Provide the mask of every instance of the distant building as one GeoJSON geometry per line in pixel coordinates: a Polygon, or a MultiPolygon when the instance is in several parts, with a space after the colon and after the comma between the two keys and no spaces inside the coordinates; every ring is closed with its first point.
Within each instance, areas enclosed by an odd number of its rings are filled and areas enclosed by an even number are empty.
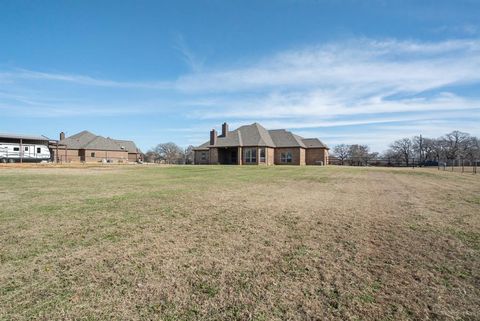
{"type": "Polygon", "coordinates": [[[245,165],[249,164],[282,165],[324,165],[328,164],[328,152],[329,148],[317,138],[304,138],[284,129],[270,130],[266,129],[258,123],[242,126],[233,131],[229,131],[227,122],[222,125],[222,132],[219,136],[214,128],[210,133],[210,140],[199,146],[194,149],[194,156],[195,164],[228,164],[245,165]]]}
{"type": "Polygon", "coordinates": [[[66,137],[64,133],[60,133],[60,139],[57,146],[52,148],[54,160],[62,162],[99,162],[104,161],[116,163],[123,162],[138,162],[141,158],[141,151],[138,149],[133,141],[112,139],[112,138],[96,135],[88,131],[83,131],[72,136],[66,137]]]}

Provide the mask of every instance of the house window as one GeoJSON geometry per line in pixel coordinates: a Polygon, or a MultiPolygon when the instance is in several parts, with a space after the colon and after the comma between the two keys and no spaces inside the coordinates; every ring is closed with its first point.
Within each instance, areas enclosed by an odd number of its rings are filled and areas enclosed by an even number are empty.
{"type": "Polygon", "coordinates": [[[290,152],[284,152],[286,153],[281,153],[281,163],[292,163],[292,153],[290,152]]]}
{"type": "Polygon", "coordinates": [[[29,151],[29,147],[27,145],[24,149],[25,151],[29,151]]]}
{"type": "Polygon", "coordinates": [[[207,157],[206,152],[202,152],[201,155],[201,160],[204,161],[208,158],[207,157]]]}
{"type": "Polygon", "coordinates": [[[265,148],[261,148],[260,151],[260,162],[264,163],[265,161],[265,148]]]}
{"type": "Polygon", "coordinates": [[[37,153],[41,153],[41,148],[39,147],[37,147],[37,153]]]}
{"type": "Polygon", "coordinates": [[[256,163],[257,159],[256,154],[256,149],[254,148],[248,148],[246,149],[245,150],[245,162],[248,163],[256,163]]]}
{"type": "Polygon", "coordinates": [[[95,152],[91,152],[91,157],[95,157],[95,152]]]}
{"type": "Polygon", "coordinates": [[[13,150],[15,151],[19,151],[19,147],[14,147],[13,150]]]}

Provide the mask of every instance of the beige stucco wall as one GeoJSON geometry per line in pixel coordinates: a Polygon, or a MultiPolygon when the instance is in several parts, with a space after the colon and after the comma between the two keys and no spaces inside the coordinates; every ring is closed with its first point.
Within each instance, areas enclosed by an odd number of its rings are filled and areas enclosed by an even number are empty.
{"type": "Polygon", "coordinates": [[[306,165],[306,150],[304,148],[300,148],[300,165],[306,165]]]}
{"type": "Polygon", "coordinates": [[[266,153],[266,158],[267,156],[266,162],[267,160],[267,165],[273,165],[274,163],[274,159],[275,155],[274,148],[267,148],[266,153]]]}
{"type": "Polygon", "coordinates": [[[238,147],[237,152],[237,164],[239,165],[243,165],[243,151],[242,147],[238,147]]]}

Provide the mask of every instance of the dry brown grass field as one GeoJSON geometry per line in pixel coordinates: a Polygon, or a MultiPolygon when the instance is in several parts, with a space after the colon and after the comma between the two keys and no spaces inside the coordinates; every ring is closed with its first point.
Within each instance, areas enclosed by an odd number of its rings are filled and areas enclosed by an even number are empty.
{"type": "Polygon", "coordinates": [[[480,175],[455,173],[424,169],[399,169],[328,167],[205,167],[107,166],[64,168],[45,166],[0,167],[0,320],[480,320],[480,175]]]}

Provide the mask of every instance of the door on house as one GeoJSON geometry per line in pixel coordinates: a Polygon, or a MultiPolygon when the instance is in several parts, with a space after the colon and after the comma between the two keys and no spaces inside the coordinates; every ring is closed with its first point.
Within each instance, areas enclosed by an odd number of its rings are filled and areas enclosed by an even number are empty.
{"type": "Polygon", "coordinates": [[[237,164],[238,162],[238,153],[237,149],[232,149],[231,152],[231,164],[237,164]]]}
{"type": "Polygon", "coordinates": [[[237,148],[222,148],[218,150],[219,155],[219,162],[220,164],[229,165],[233,165],[237,164],[238,156],[237,148]]]}

